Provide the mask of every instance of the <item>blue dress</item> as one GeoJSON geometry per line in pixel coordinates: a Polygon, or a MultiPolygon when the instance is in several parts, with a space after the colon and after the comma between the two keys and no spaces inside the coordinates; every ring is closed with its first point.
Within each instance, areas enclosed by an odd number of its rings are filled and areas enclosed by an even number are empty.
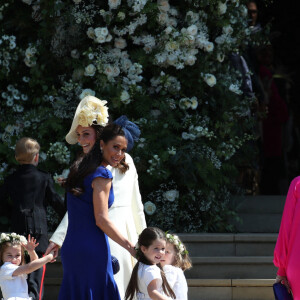
{"type": "MultiPolygon", "coordinates": [[[[111,172],[102,165],[96,169],[94,173],[87,176],[84,180],[84,193],[78,197],[68,192],[67,198],[68,214],[69,220],[67,233],[61,251],[61,255],[63,267],[63,279],[58,300],[120,300],[118,289],[114,279],[111,258],[110,249],[107,236],[100,228],[96,226],[93,207],[93,190],[91,185],[93,180],[97,177],[112,178],[111,172]]],[[[108,202],[109,207],[112,205],[114,200],[113,187],[111,187],[108,202]]]]}

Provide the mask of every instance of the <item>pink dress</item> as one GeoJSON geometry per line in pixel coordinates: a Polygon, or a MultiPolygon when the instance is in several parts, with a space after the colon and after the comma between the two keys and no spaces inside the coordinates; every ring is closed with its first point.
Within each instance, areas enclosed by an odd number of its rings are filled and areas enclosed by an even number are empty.
{"type": "Polygon", "coordinates": [[[292,181],[289,188],[282,217],[280,229],[274,252],[274,265],[279,268],[277,274],[281,276],[286,276],[290,284],[294,296],[294,300],[300,300],[300,225],[300,175],[292,181]]]}

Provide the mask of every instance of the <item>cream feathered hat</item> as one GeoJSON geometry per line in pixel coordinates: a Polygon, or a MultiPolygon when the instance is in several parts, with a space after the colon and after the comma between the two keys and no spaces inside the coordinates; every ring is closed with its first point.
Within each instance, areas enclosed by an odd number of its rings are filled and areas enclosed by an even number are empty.
{"type": "Polygon", "coordinates": [[[66,136],[66,141],[70,144],[77,144],[77,137],[76,130],[79,125],[86,127],[90,126],[93,124],[104,126],[108,123],[108,107],[105,106],[107,102],[106,100],[101,100],[93,96],[89,95],[81,100],[77,107],[69,133],[66,136]]]}

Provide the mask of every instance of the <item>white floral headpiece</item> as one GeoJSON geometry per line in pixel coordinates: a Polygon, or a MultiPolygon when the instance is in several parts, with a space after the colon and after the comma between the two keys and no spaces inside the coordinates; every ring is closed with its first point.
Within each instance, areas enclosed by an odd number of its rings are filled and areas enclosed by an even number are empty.
{"type": "Polygon", "coordinates": [[[13,232],[14,233],[7,233],[9,234],[3,233],[1,233],[0,242],[0,244],[7,242],[23,244],[27,244],[27,240],[26,239],[23,235],[19,235],[13,232]]]}
{"type": "Polygon", "coordinates": [[[77,144],[77,135],[76,131],[78,126],[86,127],[90,126],[94,124],[104,126],[108,123],[108,107],[106,106],[107,102],[106,100],[101,100],[93,96],[89,95],[81,100],[77,107],[72,123],[71,128],[69,132],[66,136],[66,141],[70,144],[77,144]]]}
{"type": "Polygon", "coordinates": [[[188,252],[183,244],[180,240],[178,236],[177,235],[173,235],[168,233],[166,233],[166,237],[167,241],[168,242],[174,245],[177,249],[181,255],[188,254],[188,252]]]}
{"type": "Polygon", "coordinates": [[[102,100],[96,101],[98,102],[89,101],[82,107],[78,115],[78,125],[80,125],[84,127],[86,127],[90,126],[95,123],[98,125],[105,126],[108,122],[108,107],[105,106],[107,102],[108,101],[102,100]]]}

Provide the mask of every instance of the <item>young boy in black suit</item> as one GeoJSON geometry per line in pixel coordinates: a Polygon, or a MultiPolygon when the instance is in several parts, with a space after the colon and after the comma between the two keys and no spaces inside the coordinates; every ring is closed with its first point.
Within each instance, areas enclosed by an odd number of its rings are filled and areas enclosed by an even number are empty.
{"type": "MultiPolygon", "coordinates": [[[[40,145],[36,140],[26,137],[17,141],[15,149],[15,158],[21,164],[15,172],[4,179],[4,183],[0,188],[0,202],[6,198],[10,198],[13,206],[12,211],[12,219],[11,231],[26,236],[29,234],[35,238],[39,244],[36,251],[40,258],[46,250],[48,245],[48,238],[46,212],[46,206],[51,205],[62,218],[66,211],[63,200],[60,197],[54,190],[53,181],[50,175],[37,169],[39,158],[40,145]]],[[[29,296],[34,300],[39,298],[40,289],[42,289],[41,282],[44,269],[42,268],[28,275],[28,282],[29,296]]]]}

